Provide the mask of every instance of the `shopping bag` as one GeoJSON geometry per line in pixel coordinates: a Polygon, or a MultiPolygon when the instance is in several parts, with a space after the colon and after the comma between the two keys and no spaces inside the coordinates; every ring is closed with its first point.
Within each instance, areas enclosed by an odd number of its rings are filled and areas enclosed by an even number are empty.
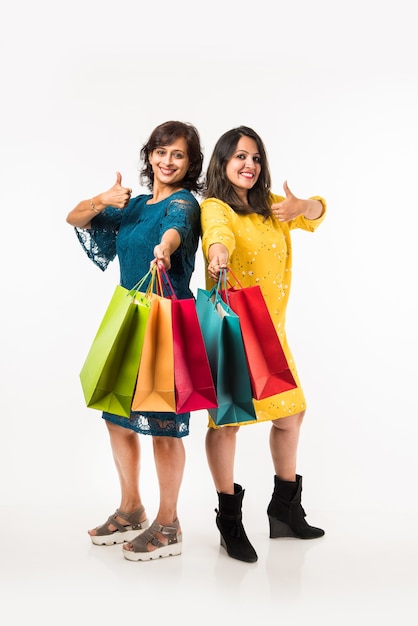
{"type": "Polygon", "coordinates": [[[115,289],[109,304],[106,310],[79,375],[86,404],[88,407],[105,411],[124,417],[129,417],[132,398],[135,386],[147,322],[150,311],[150,294],[148,290],[143,294],[140,290],[149,274],[148,272],[133,289],[128,290],[119,285],[115,289]]]}
{"type": "Polygon", "coordinates": [[[160,285],[166,296],[171,299],[172,309],[173,352],[174,358],[174,378],[176,402],[176,413],[181,413],[217,407],[217,400],[215,388],[204,341],[197,314],[195,298],[178,299],[176,295],[168,275],[164,268],[160,266],[160,285]]]}
{"type": "Polygon", "coordinates": [[[196,304],[194,299],[177,299],[172,301],[172,317],[174,352],[174,374],[176,397],[176,413],[180,413],[217,407],[217,397],[205,345],[196,310],[196,304]]]}
{"type": "Polygon", "coordinates": [[[196,310],[196,304],[194,298],[178,299],[176,295],[168,274],[163,266],[157,266],[157,283],[159,287],[159,292],[163,297],[170,298],[171,302],[173,345],[174,371],[174,381],[176,404],[176,414],[183,413],[217,406],[216,393],[208,358],[196,310]]]}
{"type": "Polygon", "coordinates": [[[210,416],[217,425],[234,424],[257,420],[252,399],[252,392],[241,331],[239,318],[222,299],[219,290],[220,283],[211,290],[197,289],[196,308],[199,321],[204,339],[217,395],[218,408],[208,408],[210,416]]]}
{"type": "Polygon", "coordinates": [[[227,277],[232,276],[234,283],[229,282],[226,287],[221,293],[222,297],[239,317],[247,362],[251,383],[253,398],[259,400],[298,387],[290,369],[278,335],[275,328],[259,285],[243,287],[229,268],[227,277]]]}
{"type": "Polygon", "coordinates": [[[136,385],[131,407],[133,411],[167,412],[176,412],[174,377],[174,362],[172,320],[172,304],[171,299],[157,295],[151,302],[149,317],[146,329],[136,385]]]}

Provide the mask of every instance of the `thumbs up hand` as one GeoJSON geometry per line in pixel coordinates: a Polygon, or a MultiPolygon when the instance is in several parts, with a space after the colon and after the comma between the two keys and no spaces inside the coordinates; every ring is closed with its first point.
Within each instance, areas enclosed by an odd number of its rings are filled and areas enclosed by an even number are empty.
{"type": "Polygon", "coordinates": [[[271,206],[271,210],[274,216],[281,222],[286,222],[296,218],[304,212],[305,204],[306,201],[298,198],[291,192],[286,181],[285,180],[283,187],[286,197],[282,202],[276,203],[271,206]]]}
{"type": "Polygon", "coordinates": [[[117,208],[122,209],[127,205],[131,197],[132,189],[122,186],[122,176],[120,172],[116,172],[116,181],[112,187],[108,191],[101,193],[101,201],[104,205],[108,206],[112,206],[117,208]]]}

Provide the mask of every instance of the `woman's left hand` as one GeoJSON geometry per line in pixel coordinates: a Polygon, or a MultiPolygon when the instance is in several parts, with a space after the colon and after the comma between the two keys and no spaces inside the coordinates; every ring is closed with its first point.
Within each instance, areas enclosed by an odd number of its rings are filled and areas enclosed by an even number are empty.
{"type": "Polygon", "coordinates": [[[308,201],[297,198],[290,190],[286,180],[283,185],[286,198],[281,202],[273,204],[271,207],[272,214],[281,222],[287,222],[303,214],[308,201]]]}
{"type": "Polygon", "coordinates": [[[168,248],[164,244],[160,243],[154,247],[154,253],[155,259],[151,262],[151,266],[156,263],[163,266],[165,270],[169,270],[171,267],[171,257],[168,248]]]}

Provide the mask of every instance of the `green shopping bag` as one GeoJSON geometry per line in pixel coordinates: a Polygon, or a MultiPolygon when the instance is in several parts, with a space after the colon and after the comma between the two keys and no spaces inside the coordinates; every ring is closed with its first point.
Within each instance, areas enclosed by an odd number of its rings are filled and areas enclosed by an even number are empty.
{"type": "Polygon", "coordinates": [[[220,283],[224,278],[222,271],[218,284],[210,291],[202,289],[197,289],[196,308],[206,348],[217,395],[218,407],[207,409],[216,425],[234,424],[256,420],[256,416],[253,403],[251,385],[240,326],[239,317],[230,309],[229,304],[223,301],[220,294],[220,283]]]}
{"type": "Polygon", "coordinates": [[[133,289],[127,290],[119,285],[115,288],[114,292],[84,363],[80,373],[80,379],[86,404],[88,407],[108,412],[125,417],[130,417],[132,399],[135,387],[152,296],[152,285],[144,294],[139,291],[150,273],[149,271],[133,289]]]}

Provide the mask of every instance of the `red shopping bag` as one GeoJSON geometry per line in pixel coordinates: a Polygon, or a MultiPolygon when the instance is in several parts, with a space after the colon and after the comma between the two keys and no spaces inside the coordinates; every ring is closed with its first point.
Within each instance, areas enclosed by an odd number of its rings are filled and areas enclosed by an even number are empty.
{"type": "Polygon", "coordinates": [[[253,398],[258,400],[290,390],[297,387],[295,380],[289,366],[278,335],[275,328],[259,285],[247,287],[243,287],[229,268],[228,272],[236,282],[232,286],[229,282],[222,291],[222,297],[239,317],[248,368],[250,376],[253,398]]]}
{"type": "Polygon", "coordinates": [[[192,411],[217,407],[216,393],[208,358],[196,310],[195,299],[177,299],[172,301],[172,316],[174,351],[174,375],[176,395],[176,413],[192,411]]]}
{"type": "Polygon", "coordinates": [[[181,413],[217,407],[217,401],[216,392],[208,357],[196,309],[196,303],[193,298],[179,299],[176,296],[170,280],[164,269],[159,268],[162,280],[168,292],[168,296],[171,300],[174,362],[174,378],[176,402],[176,413],[181,413]]]}

